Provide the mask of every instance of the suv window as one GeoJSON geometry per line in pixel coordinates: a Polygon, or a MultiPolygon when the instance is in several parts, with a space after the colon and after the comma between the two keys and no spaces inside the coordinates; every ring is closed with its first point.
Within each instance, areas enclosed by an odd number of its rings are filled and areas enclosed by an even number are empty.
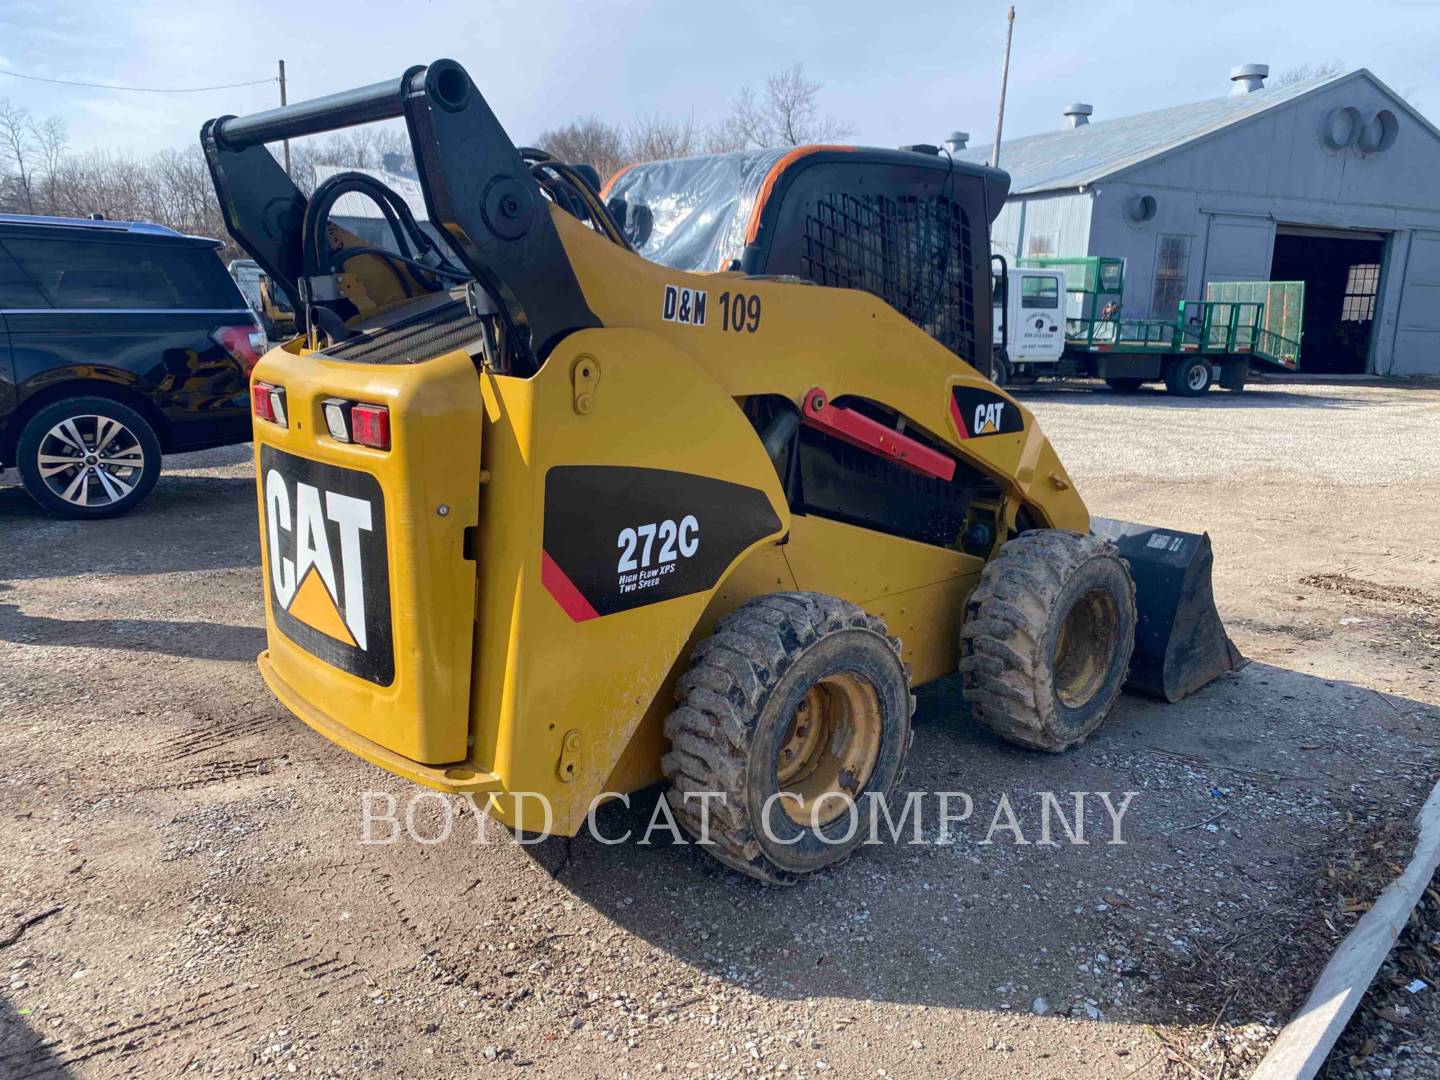
{"type": "Polygon", "coordinates": [[[50,306],[46,299],[25,274],[4,251],[0,248],[0,310],[46,308],[50,306]]]}
{"type": "Polygon", "coordinates": [[[63,239],[9,238],[3,245],[49,306],[58,308],[183,309],[209,309],[237,306],[216,289],[211,269],[201,260],[208,260],[223,271],[213,251],[178,245],[121,243],[63,239]]]}

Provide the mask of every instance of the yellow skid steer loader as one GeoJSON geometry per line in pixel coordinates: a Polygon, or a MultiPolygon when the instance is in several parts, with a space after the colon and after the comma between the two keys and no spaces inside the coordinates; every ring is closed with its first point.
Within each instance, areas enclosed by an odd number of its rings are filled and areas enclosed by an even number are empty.
{"type": "MultiPolygon", "coordinates": [[[[253,372],[252,395],[268,640],[259,668],[281,702],[322,735],[387,770],[442,791],[472,794],[512,826],[531,793],[546,804],[551,832],[574,835],[597,800],[665,781],[676,817],[728,865],[760,879],[789,882],[847,856],[900,774],[911,743],[912,686],[959,671],[972,716],[1011,741],[1054,752],[1079,744],[1102,723],[1127,678],[1168,697],[1205,683],[1237,660],[1210,599],[1207,538],[1116,524],[1103,537],[1032,415],[927,332],[870,292],[740,272],[685,272],[639,257],[584,169],[514,146],[461,65],[443,59],[387,82],[246,117],[210,120],[201,137],[230,234],[297,303],[298,337],[268,353],[253,372]],[[409,129],[430,230],[397,193],[362,173],[335,174],[305,198],[280,168],[266,143],[401,116],[409,129]],[[330,219],[342,195],[372,198],[391,227],[392,244],[369,246],[330,219]]],[[[955,330],[988,363],[988,228],[1008,186],[1003,172],[959,165],[918,200],[949,252],[945,289],[962,300],[955,330]]]]}

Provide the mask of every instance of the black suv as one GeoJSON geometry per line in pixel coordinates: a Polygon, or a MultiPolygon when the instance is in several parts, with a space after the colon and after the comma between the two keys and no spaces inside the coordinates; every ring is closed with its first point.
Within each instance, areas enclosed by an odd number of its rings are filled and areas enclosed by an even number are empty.
{"type": "Polygon", "coordinates": [[[16,466],[29,493],[48,510],[73,518],[107,517],[126,512],[143,500],[158,479],[162,453],[197,450],[251,439],[248,378],[266,344],[266,337],[219,257],[217,241],[187,236],[157,225],[96,220],[0,215],[0,467],[16,466]]]}

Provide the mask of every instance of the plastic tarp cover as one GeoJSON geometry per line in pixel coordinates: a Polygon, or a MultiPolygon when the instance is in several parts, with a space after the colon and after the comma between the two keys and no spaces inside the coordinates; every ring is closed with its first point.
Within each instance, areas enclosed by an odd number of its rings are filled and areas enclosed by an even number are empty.
{"type": "Polygon", "coordinates": [[[618,199],[626,204],[626,230],[640,255],[655,262],[685,271],[724,270],[741,257],[746,241],[746,234],[759,192],[769,172],[792,148],[735,152],[637,164],[618,174],[606,195],[607,201],[618,199]]]}

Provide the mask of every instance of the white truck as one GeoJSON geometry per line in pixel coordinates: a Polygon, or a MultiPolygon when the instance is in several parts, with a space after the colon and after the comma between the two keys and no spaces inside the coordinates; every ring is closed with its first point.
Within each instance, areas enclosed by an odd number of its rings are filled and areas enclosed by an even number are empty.
{"type": "Polygon", "coordinates": [[[996,384],[1033,381],[1040,374],[1052,374],[1065,349],[1066,313],[1066,279],[1062,270],[1010,268],[997,256],[998,267],[993,276],[992,305],[993,344],[990,376],[996,384]]]}
{"type": "Polygon", "coordinates": [[[1205,301],[1181,300],[1174,318],[1134,318],[1122,315],[1124,262],[1108,257],[1037,257],[1012,268],[1001,254],[992,257],[993,294],[992,382],[1023,383],[1045,376],[1102,380],[1113,390],[1127,392],[1156,381],[1176,396],[1202,396],[1215,383],[1228,390],[1242,391],[1253,359],[1293,370],[1298,364],[1299,342],[1283,333],[1286,318],[1297,321],[1304,301],[1295,283],[1211,283],[1205,301]]]}

